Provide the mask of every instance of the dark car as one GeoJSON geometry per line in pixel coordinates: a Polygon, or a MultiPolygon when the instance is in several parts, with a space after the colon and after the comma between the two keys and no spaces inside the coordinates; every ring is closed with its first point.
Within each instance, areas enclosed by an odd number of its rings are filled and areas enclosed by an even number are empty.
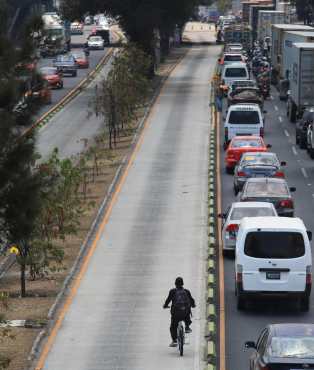
{"type": "Polygon", "coordinates": [[[264,99],[260,92],[259,88],[255,87],[238,87],[232,92],[228,95],[228,106],[235,104],[244,103],[253,103],[258,104],[261,108],[262,110],[264,102],[264,99]]]}
{"type": "Polygon", "coordinates": [[[255,350],[250,358],[250,370],[258,370],[263,369],[274,370],[309,369],[314,369],[314,325],[309,323],[305,324],[290,324],[277,324],[269,325],[264,329],[262,331],[256,343],[252,341],[245,342],[245,347],[255,350]]]}
{"type": "Polygon", "coordinates": [[[306,149],[307,145],[307,131],[309,124],[314,122],[314,107],[310,107],[305,110],[301,119],[296,122],[296,144],[298,144],[301,149],[306,149]]]}
{"type": "Polygon", "coordinates": [[[58,72],[60,72],[64,75],[71,75],[72,77],[76,77],[77,75],[78,64],[76,62],[75,58],[71,55],[58,55],[54,61],[53,62],[53,66],[57,68],[58,72]]]}
{"type": "Polygon", "coordinates": [[[242,157],[235,169],[234,174],[234,192],[236,196],[243,187],[248,178],[271,177],[280,178],[284,178],[285,176],[284,172],[282,171],[281,167],[286,165],[286,162],[279,162],[278,158],[276,154],[271,152],[246,152],[242,157]]]}
{"type": "Polygon", "coordinates": [[[244,185],[243,189],[241,193],[239,193],[239,201],[256,201],[271,202],[275,207],[279,216],[294,217],[294,203],[291,194],[293,192],[297,189],[293,188],[289,188],[286,181],[284,179],[276,178],[270,178],[249,178],[244,185]]]}

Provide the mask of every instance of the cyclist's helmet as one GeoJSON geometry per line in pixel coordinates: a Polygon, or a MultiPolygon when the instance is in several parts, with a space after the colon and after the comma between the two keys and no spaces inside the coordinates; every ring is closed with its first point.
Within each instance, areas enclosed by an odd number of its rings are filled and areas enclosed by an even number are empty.
{"type": "Polygon", "coordinates": [[[181,277],[177,277],[175,281],[175,286],[178,287],[182,287],[184,285],[183,278],[181,277]]]}

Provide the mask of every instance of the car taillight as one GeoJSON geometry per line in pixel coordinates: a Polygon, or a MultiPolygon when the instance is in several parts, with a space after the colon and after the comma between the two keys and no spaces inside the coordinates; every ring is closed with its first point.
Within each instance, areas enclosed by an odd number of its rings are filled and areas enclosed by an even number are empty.
{"type": "Polygon", "coordinates": [[[279,207],[286,208],[293,208],[293,201],[289,199],[285,200],[281,200],[279,204],[281,206],[279,207]]]}
{"type": "Polygon", "coordinates": [[[238,177],[245,177],[246,175],[246,173],[242,171],[238,171],[237,174],[238,177]]]}
{"type": "Polygon", "coordinates": [[[237,264],[236,282],[237,283],[242,283],[243,279],[242,277],[243,273],[243,266],[239,264],[237,264]]]}
{"type": "Polygon", "coordinates": [[[260,129],[260,136],[263,137],[264,137],[264,129],[262,126],[260,129]]]}
{"type": "Polygon", "coordinates": [[[230,158],[234,158],[234,152],[230,150],[229,150],[227,154],[228,157],[230,158]]]}
{"type": "Polygon", "coordinates": [[[226,229],[226,232],[230,235],[228,235],[230,240],[231,239],[235,240],[237,235],[237,233],[239,226],[238,224],[229,224],[226,229]]]}
{"type": "Polygon", "coordinates": [[[312,283],[312,271],[311,266],[306,266],[306,283],[307,285],[311,285],[312,283]]]}
{"type": "Polygon", "coordinates": [[[277,171],[274,176],[276,177],[283,178],[285,177],[284,172],[280,171],[277,171]]]}

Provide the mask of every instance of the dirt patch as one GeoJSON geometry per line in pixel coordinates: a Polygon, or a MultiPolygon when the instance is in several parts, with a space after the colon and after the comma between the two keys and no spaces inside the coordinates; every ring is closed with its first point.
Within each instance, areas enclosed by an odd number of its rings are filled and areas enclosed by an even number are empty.
{"type": "MultiPolygon", "coordinates": [[[[94,160],[90,160],[88,173],[85,186],[82,190],[82,196],[87,202],[94,201],[96,205],[87,211],[81,220],[80,230],[78,234],[67,238],[64,242],[65,255],[62,266],[54,273],[37,280],[27,280],[27,291],[29,296],[23,299],[18,296],[20,287],[18,266],[14,265],[8,273],[0,280],[0,292],[6,292],[10,297],[4,301],[0,301],[0,314],[9,320],[34,320],[40,322],[46,322],[48,312],[62,286],[64,280],[70,271],[90,228],[114,178],[117,170],[125,157],[131,152],[134,135],[138,127],[140,120],[133,122],[120,136],[116,147],[108,159],[108,147],[98,148],[96,164],[94,160]]],[[[10,330],[15,339],[0,338],[0,355],[11,359],[8,370],[21,370],[27,367],[27,360],[34,340],[39,332],[39,330],[20,328],[15,328],[10,330]]],[[[160,67],[156,77],[153,82],[154,90],[158,87],[163,78],[169,74],[172,69],[187,52],[188,48],[178,48],[172,52],[160,67]]],[[[144,109],[138,112],[139,117],[143,116],[144,109]]]]}

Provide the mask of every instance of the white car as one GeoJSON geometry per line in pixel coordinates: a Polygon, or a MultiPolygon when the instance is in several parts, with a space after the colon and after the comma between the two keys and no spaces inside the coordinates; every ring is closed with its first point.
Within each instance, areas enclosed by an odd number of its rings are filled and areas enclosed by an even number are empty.
{"type": "Polygon", "coordinates": [[[223,67],[222,74],[221,73],[222,84],[229,87],[232,85],[233,81],[238,80],[248,80],[249,78],[249,74],[248,69],[246,64],[241,62],[237,62],[237,63],[228,64],[223,67]]]}
{"type": "Polygon", "coordinates": [[[88,40],[88,48],[92,50],[104,50],[104,39],[100,36],[90,36],[88,40]]]}
{"type": "Polygon", "coordinates": [[[228,108],[227,115],[225,119],[224,126],[225,137],[224,146],[226,147],[232,138],[236,136],[246,136],[251,135],[264,137],[264,119],[259,105],[251,103],[249,104],[238,104],[232,105],[228,108]]]}
{"type": "Polygon", "coordinates": [[[228,252],[234,253],[235,250],[237,234],[241,220],[245,217],[270,216],[277,216],[277,212],[273,204],[266,202],[234,202],[223,214],[219,214],[218,217],[222,218],[222,228],[221,232],[223,245],[223,254],[227,256],[228,252]]]}
{"type": "Polygon", "coordinates": [[[240,62],[245,63],[245,59],[243,55],[240,53],[224,53],[223,57],[220,59],[220,63],[223,65],[227,65],[235,63],[239,63],[240,62]]]}
{"type": "Polygon", "coordinates": [[[306,230],[304,223],[300,218],[280,217],[245,217],[241,221],[237,237],[235,255],[235,283],[238,309],[244,309],[248,300],[266,296],[285,297],[296,302],[302,311],[309,311],[309,306],[312,281],[312,258],[310,241],[312,237],[312,233],[306,230]]]}

